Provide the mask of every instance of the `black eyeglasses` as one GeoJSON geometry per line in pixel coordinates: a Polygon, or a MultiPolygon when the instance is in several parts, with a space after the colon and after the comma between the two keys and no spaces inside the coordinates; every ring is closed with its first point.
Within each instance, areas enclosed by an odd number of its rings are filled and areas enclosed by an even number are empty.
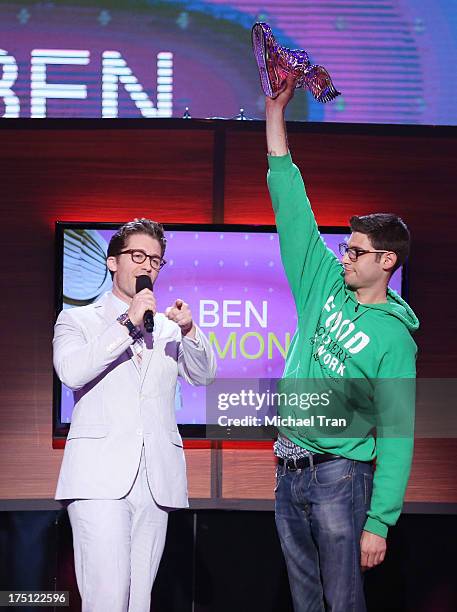
{"type": "Polygon", "coordinates": [[[365,254],[370,253],[385,253],[390,252],[385,250],[367,250],[361,249],[354,247],[349,247],[347,243],[339,243],[339,253],[343,256],[347,253],[350,260],[354,262],[357,261],[358,257],[365,254]]]}
{"type": "Polygon", "coordinates": [[[145,262],[147,258],[149,258],[150,264],[153,269],[158,271],[167,263],[166,260],[156,255],[149,255],[142,250],[129,249],[118,253],[118,255],[125,254],[130,254],[131,258],[134,263],[141,264],[145,262]]]}

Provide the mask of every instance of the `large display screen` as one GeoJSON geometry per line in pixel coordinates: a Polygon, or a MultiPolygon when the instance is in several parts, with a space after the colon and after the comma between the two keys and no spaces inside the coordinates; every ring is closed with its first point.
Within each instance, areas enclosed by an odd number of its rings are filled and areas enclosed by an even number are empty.
{"type": "Polygon", "coordinates": [[[335,85],[343,94],[330,104],[319,104],[308,94],[298,93],[288,107],[287,119],[337,122],[457,125],[457,75],[455,69],[457,50],[457,13],[454,0],[382,0],[317,2],[313,0],[264,0],[258,3],[241,0],[180,1],[176,0],[60,0],[56,2],[11,1],[0,3],[0,117],[86,117],[105,118],[138,117],[182,117],[187,106],[192,118],[236,117],[242,107],[246,117],[264,118],[264,102],[251,46],[250,28],[257,21],[269,22],[281,46],[307,49],[313,63],[323,65],[330,71],[335,85]]]}
{"type": "MultiPolygon", "coordinates": [[[[281,263],[278,236],[273,226],[179,226],[165,225],[167,241],[166,258],[168,263],[161,271],[154,287],[159,312],[163,312],[179,297],[190,305],[195,321],[207,336],[215,351],[218,364],[217,377],[237,379],[279,378],[282,374],[288,348],[296,326],[296,314],[293,300],[281,263]]],[[[94,302],[111,288],[111,278],[106,267],[106,254],[109,241],[118,226],[110,224],[90,223],[57,223],[57,313],[63,308],[75,308],[94,302]]],[[[205,409],[205,387],[194,387],[180,380],[176,395],[176,417],[183,435],[202,437],[206,420],[205,409]]],[[[55,379],[55,432],[64,434],[70,422],[74,403],[73,392],[55,379]]],[[[340,242],[348,240],[347,228],[321,228],[321,233],[327,246],[336,254],[340,242]]],[[[398,292],[402,293],[402,269],[392,276],[390,286],[398,292]]]]}

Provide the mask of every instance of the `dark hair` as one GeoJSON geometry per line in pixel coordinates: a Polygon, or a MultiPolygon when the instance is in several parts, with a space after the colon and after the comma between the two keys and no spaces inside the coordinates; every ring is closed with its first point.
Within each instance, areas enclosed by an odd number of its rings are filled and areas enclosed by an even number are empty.
{"type": "MultiPolygon", "coordinates": [[[[124,250],[129,237],[134,234],[145,234],[157,240],[161,247],[161,255],[164,255],[166,247],[166,239],[164,233],[163,227],[161,224],[146,218],[135,218],[135,219],[121,226],[112,237],[109,243],[107,254],[107,258],[118,255],[122,251],[124,250]]],[[[110,271],[112,279],[114,274],[110,271]]]]}
{"type": "Polygon", "coordinates": [[[406,225],[401,218],[394,214],[390,213],[375,213],[362,216],[352,216],[350,220],[350,225],[352,232],[358,232],[367,235],[375,250],[384,250],[396,252],[397,257],[397,261],[392,270],[392,273],[402,265],[406,260],[409,254],[410,246],[410,233],[406,225]]]}

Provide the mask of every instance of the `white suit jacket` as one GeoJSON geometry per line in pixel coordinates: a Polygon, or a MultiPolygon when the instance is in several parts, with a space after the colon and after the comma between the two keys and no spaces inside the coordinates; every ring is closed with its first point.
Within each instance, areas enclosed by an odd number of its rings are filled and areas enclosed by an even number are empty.
{"type": "Polygon", "coordinates": [[[127,329],[116,321],[118,315],[114,297],[109,291],[98,301],[90,305],[61,312],[55,325],[53,345],[55,369],[61,381],[75,392],[75,404],[56,491],[55,499],[119,499],[128,493],[134,481],[144,443],[148,479],[154,499],[160,505],[176,508],[188,507],[186,472],[182,440],[177,428],[175,413],[175,392],[178,373],[186,380],[195,385],[207,385],[214,379],[216,368],[214,353],[202,332],[197,328],[196,341],[182,336],[179,326],[158,312],[154,317],[154,331],[146,340],[141,367],[132,356],[132,340],[127,329]]]}

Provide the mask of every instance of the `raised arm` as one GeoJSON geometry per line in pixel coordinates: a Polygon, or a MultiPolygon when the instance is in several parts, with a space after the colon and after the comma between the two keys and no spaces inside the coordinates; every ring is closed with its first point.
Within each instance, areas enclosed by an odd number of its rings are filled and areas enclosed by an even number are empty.
{"type": "Polygon", "coordinates": [[[178,356],[178,364],[179,374],[188,382],[193,385],[208,385],[212,383],[215,377],[216,371],[216,361],[213,349],[201,330],[194,323],[189,305],[181,299],[178,298],[173,305],[166,309],[166,317],[177,325],[178,356]]]}
{"type": "Polygon", "coordinates": [[[274,99],[266,96],[266,130],[268,154],[272,156],[285,156],[288,152],[288,146],[287,137],[284,114],[287,105],[294,95],[295,87],[295,80],[290,75],[284,83],[279,95],[274,99]]]}
{"type": "Polygon", "coordinates": [[[309,202],[301,175],[296,165],[292,161],[289,153],[284,115],[285,109],[294,92],[294,79],[289,77],[276,99],[266,98],[266,128],[269,170],[268,177],[268,185],[275,215],[280,242],[282,262],[292,291],[299,314],[306,309],[309,297],[320,300],[328,289],[341,278],[341,266],[337,258],[325,245],[321,237],[309,202]]]}
{"type": "Polygon", "coordinates": [[[178,364],[179,374],[188,382],[193,385],[209,385],[214,381],[216,373],[216,360],[214,352],[208,340],[200,329],[195,326],[195,337],[183,336],[179,345],[178,358],[178,364]]]}

